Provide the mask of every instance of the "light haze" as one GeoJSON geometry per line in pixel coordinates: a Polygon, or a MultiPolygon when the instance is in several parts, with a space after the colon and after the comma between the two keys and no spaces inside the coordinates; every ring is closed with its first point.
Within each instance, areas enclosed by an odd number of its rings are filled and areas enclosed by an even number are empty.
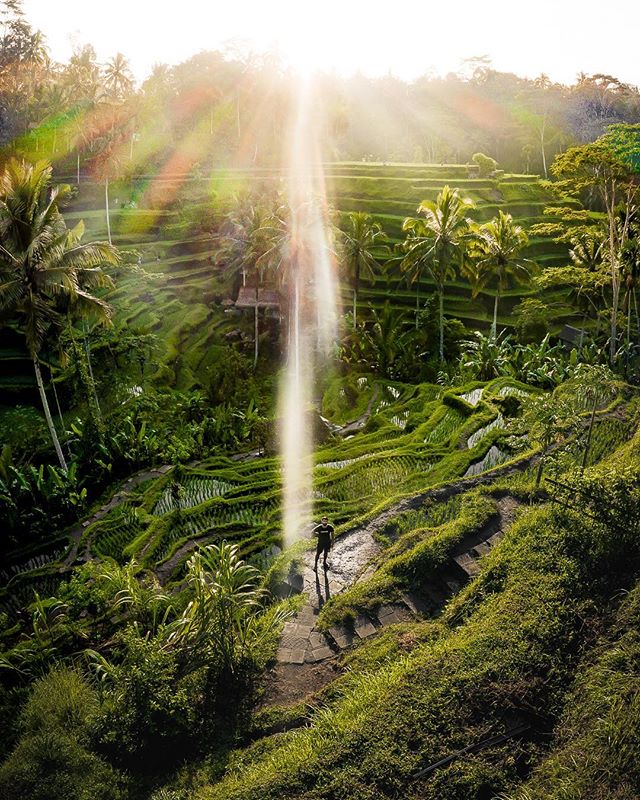
{"type": "Polygon", "coordinates": [[[75,45],[92,43],[102,61],[121,51],[129,58],[138,80],[146,76],[155,62],[177,63],[202,50],[218,49],[233,40],[244,48],[259,52],[275,47],[286,62],[303,71],[316,69],[331,70],[347,75],[359,70],[372,76],[390,72],[407,80],[431,71],[440,74],[460,70],[462,59],[488,54],[495,69],[533,78],[543,72],[559,82],[572,83],[579,72],[611,74],[627,82],[640,85],[640,61],[637,57],[637,43],[640,30],[640,3],[629,0],[612,0],[605,4],[588,0],[538,0],[534,2],[499,1],[443,3],[409,0],[398,3],[376,0],[271,0],[182,0],[178,4],[164,0],[111,0],[107,3],[84,0],[25,0],[24,7],[31,24],[44,31],[54,59],[66,61],[75,45]]]}

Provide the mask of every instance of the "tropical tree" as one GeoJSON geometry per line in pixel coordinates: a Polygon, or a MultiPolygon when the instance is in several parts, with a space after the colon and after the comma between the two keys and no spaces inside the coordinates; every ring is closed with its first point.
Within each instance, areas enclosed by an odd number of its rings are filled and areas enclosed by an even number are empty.
{"type": "Polygon", "coordinates": [[[103,243],[81,244],[78,232],[68,230],[60,210],[60,204],[68,197],[71,190],[68,185],[52,186],[52,168],[46,161],[32,165],[12,159],[0,177],[0,313],[17,320],[23,331],[33,366],[46,420],[60,465],[67,472],[67,466],[50,412],[40,367],[39,355],[48,337],[57,336],[63,327],[65,308],[73,307],[75,316],[83,318],[93,317],[104,323],[109,322],[110,310],[105,302],[91,294],[91,290],[110,282],[100,267],[106,264],[118,264],[118,255],[112,247],[103,243]]]}
{"type": "Polygon", "coordinates": [[[260,585],[260,572],[240,558],[237,547],[224,542],[219,545],[209,545],[193,553],[187,564],[187,582],[193,597],[181,615],[164,629],[163,634],[167,647],[178,649],[184,672],[189,673],[211,662],[218,662],[223,672],[232,675],[238,672],[243,663],[277,628],[288,615],[280,609],[264,610],[266,592],[260,585]]]}
{"type": "Polygon", "coordinates": [[[412,332],[406,330],[401,311],[394,309],[387,300],[381,310],[372,309],[372,321],[363,330],[365,358],[370,368],[388,378],[398,378],[398,364],[412,343],[412,332]]]}
{"type": "Polygon", "coordinates": [[[623,304],[627,319],[627,360],[630,353],[632,305],[635,313],[637,333],[640,333],[640,319],[638,314],[637,289],[640,282],[640,222],[635,220],[630,224],[629,234],[621,253],[621,262],[623,281],[625,289],[623,304]]]}
{"type": "Polygon", "coordinates": [[[105,211],[108,243],[112,246],[112,236],[111,231],[109,190],[110,182],[118,176],[122,162],[122,146],[123,141],[122,134],[112,126],[111,130],[105,130],[100,138],[93,141],[98,151],[94,161],[94,169],[97,178],[104,183],[105,195],[105,211]]]}
{"type": "Polygon", "coordinates": [[[532,279],[536,288],[543,290],[561,287],[566,290],[568,301],[582,313],[582,329],[591,313],[598,322],[599,329],[601,311],[605,304],[605,290],[608,283],[608,276],[606,266],[603,262],[603,235],[600,229],[593,227],[584,231],[580,231],[571,239],[569,253],[570,265],[546,268],[532,279]]]}
{"type": "Polygon", "coordinates": [[[408,234],[403,246],[405,255],[401,263],[402,270],[414,275],[418,280],[423,268],[427,270],[436,284],[439,301],[439,351],[440,361],[444,360],[444,316],[443,303],[445,281],[456,276],[456,266],[461,267],[465,260],[470,240],[471,221],[465,214],[474,207],[473,201],[467,198],[461,198],[457,190],[450,188],[447,184],[434,202],[424,201],[418,206],[417,213],[424,214],[424,218],[406,218],[403,224],[403,230],[408,234]]]}
{"type": "Polygon", "coordinates": [[[309,201],[292,205],[282,203],[280,198],[276,197],[263,230],[265,237],[264,250],[258,261],[258,267],[271,270],[286,298],[285,305],[289,340],[292,341],[300,323],[302,305],[304,301],[302,291],[305,281],[310,280],[309,266],[313,260],[312,249],[315,245],[310,234],[312,223],[316,219],[317,209],[313,201],[309,201]]]}
{"type": "Polygon", "coordinates": [[[472,254],[471,268],[473,291],[474,297],[482,289],[492,284],[495,289],[494,308],[491,335],[495,341],[497,333],[497,321],[500,296],[508,287],[510,279],[522,284],[530,281],[532,262],[519,256],[528,243],[528,238],[521,226],[515,224],[511,215],[500,210],[498,216],[490,221],[476,228],[471,250],[472,254]]]}
{"type": "Polygon", "coordinates": [[[69,94],[80,107],[93,103],[99,96],[102,91],[100,70],[94,49],[90,45],[86,45],[80,49],[75,50],[64,69],[63,76],[63,83],[68,89],[69,94]]]}
{"type": "Polygon", "coordinates": [[[379,223],[374,222],[371,216],[364,212],[353,212],[348,215],[348,229],[341,234],[342,255],[353,281],[353,324],[354,330],[357,323],[357,296],[361,278],[363,274],[370,278],[374,277],[377,265],[377,255],[382,255],[390,251],[385,243],[387,238],[379,223]]]}
{"type": "Polygon", "coordinates": [[[559,194],[572,197],[582,201],[585,197],[595,198],[606,215],[606,235],[604,251],[608,268],[611,291],[611,317],[609,347],[610,363],[615,363],[618,343],[618,317],[622,284],[622,255],[629,239],[633,208],[637,205],[638,187],[637,176],[640,171],[640,125],[619,125],[610,125],[608,132],[592,143],[571,148],[557,157],[550,169],[558,180],[554,185],[559,194]],[[619,211],[621,206],[626,210],[621,224],[619,211]]]}
{"type": "Polygon", "coordinates": [[[130,93],[133,87],[133,80],[129,66],[129,62],[122,53],[117,53],[116,56],[109,60],[104,69],[104,87],[112,98],[120,100],[130,93]]]}
{"type": "Polygon", "coordinates": [[[267,259],[263,258],[269,250],[268,226],[270,221],[265,208],[256,197],[250,195],[237,197],[231,210],[227,217],[227,224],[223,233],[221,251],[228,270],[233,274],[240,272],[242,276],[242,286],[246,285],[247,271],[251,270],[254,274],[255,301],[254,312],[254,368],[257,364],[259,355],[259,293],[268,265],[267,259]]]}

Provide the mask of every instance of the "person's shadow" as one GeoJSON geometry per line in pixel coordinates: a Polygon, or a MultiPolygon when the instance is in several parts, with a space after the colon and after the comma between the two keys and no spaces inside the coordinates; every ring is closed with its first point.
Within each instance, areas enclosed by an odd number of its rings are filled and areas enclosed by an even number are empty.
{"type": "Polygon", "coordinates": [[[324,603],[328,601],[330,597],[330,593],[329,580],[327,570],[320,567],[316,573],[316,590],[319,609],[323,608],[324,603]],[[320,573],[321,568],[324,576],[323,586],[321,580],[320,573]]]}

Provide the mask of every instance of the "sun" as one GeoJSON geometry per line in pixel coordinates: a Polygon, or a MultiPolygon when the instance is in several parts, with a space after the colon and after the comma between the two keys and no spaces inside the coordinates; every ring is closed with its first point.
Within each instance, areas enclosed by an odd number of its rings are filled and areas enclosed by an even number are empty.
{"type": "Polygon", "coordinates": [[[319,70],[326,67],[329,62],[328,53],[329,44],[326,36],[325,21],[317,14],[311,13],[306,3],[299,3],[295,9],[289,6],[288,12],[279,17],[274,43],[285,64],[301,76],[306,77],[319,70]]]}

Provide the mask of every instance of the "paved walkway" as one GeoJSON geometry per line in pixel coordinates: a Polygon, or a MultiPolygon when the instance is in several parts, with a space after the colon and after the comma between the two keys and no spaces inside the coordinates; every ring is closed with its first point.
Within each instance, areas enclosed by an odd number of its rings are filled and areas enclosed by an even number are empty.
{"type": "Polygon", "coordinates": [[[363,528],[356,529],[338,538],[329,556],[329,569],[324,571],[321,558],[317,573],[313,570],[315,551],[305,553],[300,589],[305,598],[305,604],[284,627],[276,657],[280,664],[298,665],[321,662],[359,641],[374,635],[381,627],[409,620],[422,613],[439,609],[449,596],[461,588],[463,583],[479,574],[479,559],[490,551],[513,520],[519,502],[509,496],[498,500],[495,516],[481,529],[466,536],[453,553],[449,563],[442,569],[431,585],[425,588],[425,598],[406,593],[399,602],[381,606],[374,615],[358,615],[352,628],[337,626],[330,628],[327,635],[317,629],[317,618],[325,602],[354,584],[371,576],[374,571],[374,561],[381,549],[372,536],[374,529],[389,520],[388,512],[382,514],[363,528]]]}
{"type": "Polygon", "coordinates": [[[338,594],[371,574],[367,567],[381,549],[370,533],[358,529],[337,538],[328,560],[329,568],[324,570],[321,557],[317,572],[314,571],[315,550],[305,553],[302,575],[302,590],[306,603],[285,625],[277,655],[278,662],[292,664],[314,663],[331,657],[342,648],[350,645],[354,639],[362,639],[376,633],[374,621],[366,617],[361,617],[356,620],[353,631],[343,628],[332,628],[328,637],[316,628],[317,618],[322,607],[329,598],[338,594]]]}

